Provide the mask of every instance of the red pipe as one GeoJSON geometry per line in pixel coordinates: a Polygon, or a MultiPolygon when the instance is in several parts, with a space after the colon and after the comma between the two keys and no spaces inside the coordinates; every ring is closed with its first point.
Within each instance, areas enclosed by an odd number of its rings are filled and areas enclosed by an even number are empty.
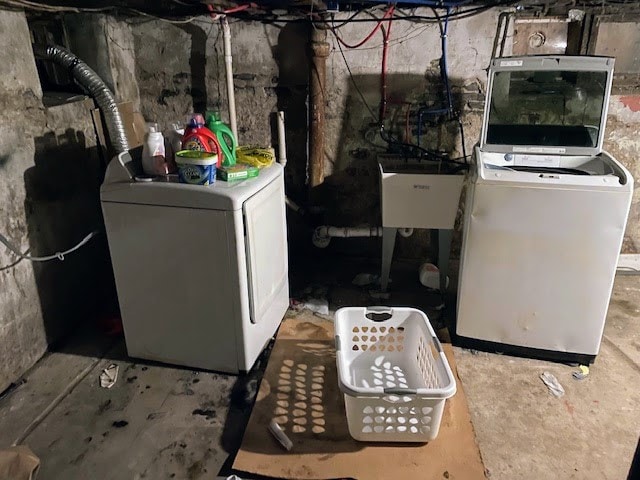
{"type": "Polygon", "coordinates": [[[240,5],[223,11],[224,14],[228,14],[235,13],[249,9],[253,4],[243,4],[245,5],[240,5]]]}
{"type": "Polygon", "coordinates": [[[395,8],[395,6],[391,5],[382,18],[378,22],[371,32],[361,41],[354,45],[349,44],[344,41],[337,33],[334,28],[334,33],[338,41],[344,46],[351,49],[360,47],[370,40],[382,25],[383,21],[388,18],[392,15],[395,8]]]}
{"type": "Polygon", "coordinates": [[[257,5],[250,3],[248,4],[238,5],[238,6],[219,12],[215,11],[213,4],[207,4],[207,7],[210,13],[211,19],[216,20],[219,15],[230,14],[240,12],[248,9],[257,5]]]}

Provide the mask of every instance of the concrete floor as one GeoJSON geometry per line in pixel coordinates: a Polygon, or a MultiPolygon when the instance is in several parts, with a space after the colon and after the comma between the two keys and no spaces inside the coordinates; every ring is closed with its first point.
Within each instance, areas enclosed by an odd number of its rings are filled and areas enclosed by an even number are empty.
{"type": "Polygon", "coordinates": [[[640,276],[619,276],[616,280],[600,352],[586,379],[579,381],[571,377],[576,368],[561,364],[485,353],[474,354],[468,350],[455,348],[459,376],[467,393],[472,419],[489,478],[493,479],[626,479],[640,434],[640,276]],[[545,371],[553,372],[567,393],[560,399],[550,395],[538,375],[545,371]]]}
{"type": "MultiPolygon", "coordinates": [[[[0,398],[0,448],[29,432],[24,441],[43,460],[39,479],[146,479],[202,479],[229,474],[233,454],[239,445],[248,416],[255,385],[267,360],[264,354],[255,372],[241,378],[135,361],[127,358],[123,340],[107,340],[87,331],[60,351],[46,355],[14,389],[0,398]],[[111,390],[98,387],[99,372],[112,362],[121,366],[118,381],[111,390]],[[48,406],[57,400],[61,401],[45,416],[48,406]]],[[[625,479],[640,432],[640,276],[617,277],[601,351],[588,378],[579,382],[570,376],[575,369],[566,365],[456,349],[458,371],[467,395],[480,449],[491,480],[564,478],[587,479],[625,479]],[[550,395],[538,376],[545,370],[554,373],[567,392],[560,400],[550,395]]],[[[350,271],[342,280],[335,281],[325,290],[333,305],[371,303],[365,289],[349,286],[350,271]]],[[[420,306],[436,317],[437,297],[421,294],[420,306]]],[[[396,279],[394,290],[420,292],[415,281],[396,279]]],[[[410,298],[397,294],[389,302],[410,305],[410,298]]],[[[313,314],[299,313],[313,319],[313,314]]]]}

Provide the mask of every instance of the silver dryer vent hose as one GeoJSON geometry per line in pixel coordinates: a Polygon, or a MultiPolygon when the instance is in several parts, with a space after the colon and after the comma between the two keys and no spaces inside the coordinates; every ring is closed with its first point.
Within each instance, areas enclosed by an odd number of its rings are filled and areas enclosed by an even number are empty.
{"type": "Polygon", "coordinates": [[[62,47],[53,45],[34,45],[34,52],[36,57],[52,61],[68,70],[77,83],[86,89],[95,101],[104,116],[111,144],[118,154],[130,150],[123,122],[119,112],[113,94],[101,78],[84,62],[75,55],[62,47]]]}

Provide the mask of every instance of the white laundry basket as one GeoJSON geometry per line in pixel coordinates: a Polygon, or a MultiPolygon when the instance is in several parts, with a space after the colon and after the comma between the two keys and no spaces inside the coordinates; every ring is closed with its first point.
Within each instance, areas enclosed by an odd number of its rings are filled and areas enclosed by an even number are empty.
{"type": "Polygon", "coordinates": [[[454,395],[456,391],[456,383],[441,346],[425,314],[419,310],[410,308],[368,307],[349,307],[337,310],[335,319],[337,362],[339,385],[344,395],[348,425],[351,436],[359,441],[404,442],[428,442],[437,436],[446,399],[454,395]]]}

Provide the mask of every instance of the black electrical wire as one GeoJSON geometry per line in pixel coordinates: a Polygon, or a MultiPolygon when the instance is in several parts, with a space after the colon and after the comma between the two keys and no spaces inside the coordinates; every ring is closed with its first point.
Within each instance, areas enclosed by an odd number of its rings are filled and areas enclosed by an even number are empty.
{"type": "MultiPolygon", "coordinates": [[[[461,137],[462,159],[464,163],[449,159],[446,155],[423,148],[417,145],[403,142],[393,138],[391,134],[385,132],[383,123],[380,126],[380,137],[390,146],[396,146],[410,152],[414,156],[431,161],[443,163],[450,165],[455,165],[460,169],[464,169],[468,168],[468,159],[465,142],[464,129],[459,113],[455,118],[459,125],[461,137]],[[419,152],[418,156],[415,152],[419,152]]],[[[375,115],[373,111],[366,101],[354,78],[340,42],[338,41],[338,46],[353,85],[372,118],[375,120],[375,115]]],[[[444,39],[447,33],[443,24],[442,18],[448,21],[451,15],[448,11],[444,17],[440,16],[434,8],[432,8],[440,30],[440,37],[444,39]]],[[[441,60],[441,71],[444,83],[447,89],[447,98],[450,98],[450,86],[447,78],[443,78],[447,74],[442,68],[442,58],[441,60]]],[[[335,31],[334,25],[335,16],[331,15],[331,30],[337,41],[337,35],[335,31]]],[[[443,58],[446,54],[445,48],[446,44],[443,44],[443,58]]]]}
{"type": "MultiPolygon", "coordinates": [[[[384,130],[384,125],[380,124],[380,136],[388,145],[394,145],[413,152],[418,151],[419,155],[413,154],[413,156],[417,156],[423,159],[431,161],[457,165],[465,169],[465,165],[455,161],[450,160],[447,156],[418,146],[413,144],[405,143],[395,139],[384,130]]],[[[362,102],[369,112],[375,122],[377,118],[373,110],[369,105],[356,82],[339,40],[337,41],[338,47],[348,72],[351,82],[359,96],[362,102]]],[[[332,33],[337,37],[335,31],[331,29],[332,33]]],[[[333,24],[333,15],[331,21],[333,24]]]]}
{"type": "Polygon", "coordinates": [[[448,116],[452,114],[452,94],[448,76],[447,61],[447,45],[448,23],[448,18],[446,15],[444,23],[434,7],[431,8],[437,20],[440,32],[441,44],[441,56],[439,62],[440,73],[441,79],[445,87],[447,104],[446,108],[448,112],[448,116]]]}
{"type": "MultiPolygon", "coordinates": [[[[451,89],[448,76],[447,67],[447,60],[446,40],[447,32],[446,23],[449,17],[445,16],[445,23],[443,24],[441,17],[437,12],[435,8],[432,8],[434,15],[438,20],[438,24],[442,41],[442,55],[440,63],[440,71],[442,79],[446,89],[449,114],[453,114],[451,102],[451,89]]],[[[464,128],[459,112],[457,112],[454,118],[457,122],[459,127],[461,140],[461,148],[465,165],[468,165],[468,157],[466,151],[464,128]]]]}
{"type": "MultiPolygon", "coordinates": [[[[450,119],[456,120],[460,129],[462,154],[463,154],[464,165],[468,166],[468,158],[466,152],[464,129],[459,113],[453,116],[451,101],[451,89],[448,76],[446,57],[446,39],[447,33],[446,22],[448,22],[448,14],[443,17],[438,14],[435,8],[431,8],[437,21],[439,28],[442,45],[442,55],[440,61],[440,67],[441,79],[446,89],[447,101],[447,109],[450,119]],[[445,23],[441,20],[445,17],[445,23]]],[[[437,161],[441,161],[453,163],[459,163],[430,150],[424,149],[418,145],[399,142],[390,138],[390,134],[386,139],[381,130],[381,137],[388,143],[409,148],[415,148],[428,155],[435,156],[437,161]]]]}
{"type": "MultiPolygon", "coordinates": [[[[357,84],[353,75],[349,64],[343,51],[341,43],[338,41],[336,33],[332,28],[331,31],[336,38],[336,42],[348,72],[351,82],[359,96],[361,100],[367,109],[375,122],[376,116],[372,108],[368,104],[362,92],[357,84]]],[[[332,16],[332,24],[333,22],[333,14],[332,16]]]]}
{"type": "MultiPolygon", "coordinates": [[[[268,24],[287,23],[297,23],[309,21],[309,14],[315,17],[312,21],[325,21],[321,16],[330,13],[325,11],[310,12],[300,8],[292,15],[300,15],[300,18],[282,18],[267,12],[272,5],[259,3],[256,7],[266,13],[256,13],[255,8],[238,12],[227,13],[223,10],[216,10],[209,12],[201,1],[191,0],[172,0],[177,7],[168,12],[158,7],[139,11],[123,2],[92,2],[92,7],[83,6],[82,2],[76,1],[72,2],[68,1],[48,2],[41,0],[0,0],[0,5],[6,8],[48,12],[88,12],[97,11],[126,13],[145,16],[176,23],[189,23],[197,17],[214,13],[224,15],[246,21],[255,21],[268,24]]],[[[449,7],[456,9],[447,15],[440,17],[455,20],[468,18],[496,7],[504,7],[522,3],[521,9],[534,11],[549,7],[550,2],[541,0],[537,3],[532,1],[512,0],[497,0],[487,3],[472,1],[459,6],[449,7]]],[[[629,11],[637,12],[640,2],[633,0],[583,0],[577,2],[573,1],[561,2],[560,7],[574,7],[589,10],[596,10],[600,13],[629,11]]],[[[350,23],[359,22],[379,22],[374,18],[355,18],[363,12],[377,7],[375,4],[356,4],[361,8],[334,28],[340,28],[350,23]]],[[[436,22],[437,18],[425,15],[404,14],[399,7],[395,12],[395,19],[419,22],[436,22]]],[[[435,0],[432,5],[403,5],[403,9],[415,11],[419,7],[432,7],[446,9],[445,5],[439,6],[435,0]]],[[[552,6],[558,8],[558,2],[552,6]]]]}
{"type": "Polygon", "coordinates": [[[351,16],[347,19],[343,21],[338,25],[335,25],[335,14],[332,13],[331,16],[332,25],[331,27],[333,30],[341,28],[350,23],[353,22],[356,17],[365,11],[367,10],[365,9],[360,9],[357,11],[351,16]]]}
{"type": "MultiPolygon", "coordinates": [[[[508,6],[517,3],[521,0],[509,0],[505,1],[499,1],[492,4],[475,7],[467,8],[463,10],[457,10],[446,15],[435,16],[421,15],[399,15],[397,19],[415,21],[419,22],[424,21],[434,23],[446,18],[453,19],[462,19],[477,15],[496,7],[508,6]]],[[[425,7],[436,8],[441,8],[439,7],[433,7],[425,5],[425,7]]]]}
{"type": "Polygon", "coordinates": [[[465,140],[464,129],[462,121],[459,115],[457,119],[459,126],[461,138],[461,145],[464,162],[464,163],[468,165],[469,163],[467,154],[466,149],[465,140]]]}
{"type": "MultiPolygon", "coordinates": [[[[463,10],[458,10],[445,15],[441,15],[439,19],[448,19],[457,20],[471,17],[482,13],[496,7],[503,7],[512,5],[517,3],[522,0],[498,0],[494,2],[481,5],[483,6],[467,8],[463,10]]],[[[236,14],[229,14],[230,17],[235,17],[244,20],[252,20],[267,24],[272,23],[299,23],[309,21],[307,18],[282,18],[259,15],[249,14],[245,12],[239,12],[236,14]]],[[[401,15],[393,18],[397,20],[405,20],[435,22],[439,20],[434,16],[420,15],[401,15]]],[[[350,23],[367,23],[377,22],[381,21],[378,17],[357,19],[355,14],[351,18],[343,21],[338,28],[350,23]]],[[[314,20],[327,23],[322,18],[318,17],[314,20]]]]}
{"type": "Polygon", "coordinates": [[[445,154],[426,149],[417,145],[403,142],[393,138],[391,134],[386,132],[383,125],[380,126],[380,135],[382,139],[390,145],[394,145],[402,148],[412,153],[411,156],[416,156],[422,160],[441,163],[457,167],[455,171],[463,170],[468,168],[468,164],[451,159],[445,154]]]}
{"type": "Polygon", "coordinates": [[[439,162],[460,167],[460,169],[467,169],[469,164],[460,162],[461,159],[451,159],[445,154],[424,148],[417,145],[399,141],[399,140],[393,138],[391,134],[387,133],[381,125],[380,132],[380,136],[387,144],[399,147],[411,153],[411,156],[417,157],[422,160],[434,162],[439,162]]]}

